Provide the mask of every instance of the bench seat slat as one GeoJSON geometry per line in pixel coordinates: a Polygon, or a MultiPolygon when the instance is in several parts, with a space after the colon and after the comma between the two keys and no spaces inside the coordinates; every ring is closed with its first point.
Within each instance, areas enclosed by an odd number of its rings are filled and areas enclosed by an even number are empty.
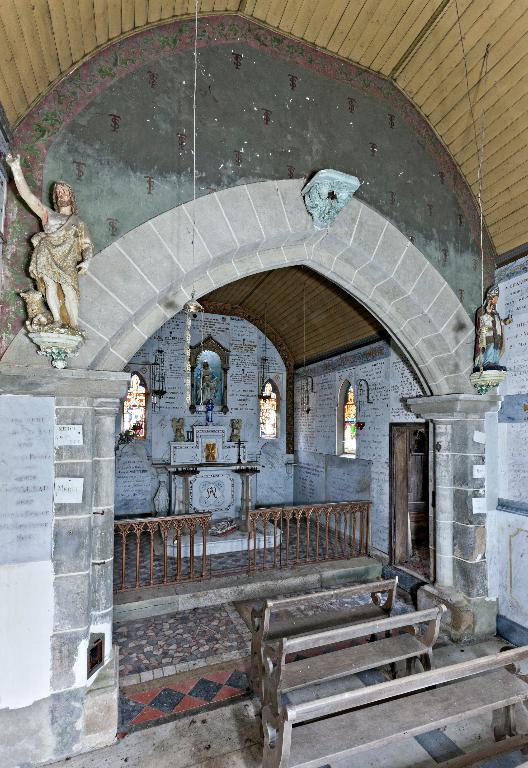
{"type": "Polygon", "coordinates": [[[355,674],[359,672],[380,667],[390,663],[425,654],[428,649],[418,638],[408,634],[403,634],[397,636],[379,640],[373,643],[368,643],[297,661],[285,665],[280,689],[284,692],[291,691],[304,686],[355,674]]]}
{"type": "Polygon", "coordinates": [[[528,684],[503,669],[448,684],[435,689],[407,695],[404,700],[398,699],[317,721],[308,722],[293,728],[289,767],[300,766],[304,768],[317,768],[337,757],[342,757],[377,748],[410,736],[415,736],[446,725],[468,719],[482,712],[490,711],[528,699],[528,684]]]}
{"type": "Polygon", "coordinates": [[[266,635],[266,641],[299,635],[313,631],[329,629],[353,622],[357,623],[388,615],[381,608],[372,604],[363,606],[352,606],[346,610],[332,610],[319,612],[311,615],[278,615],[276,619],[271,621],[268,633],[266,635]]]}

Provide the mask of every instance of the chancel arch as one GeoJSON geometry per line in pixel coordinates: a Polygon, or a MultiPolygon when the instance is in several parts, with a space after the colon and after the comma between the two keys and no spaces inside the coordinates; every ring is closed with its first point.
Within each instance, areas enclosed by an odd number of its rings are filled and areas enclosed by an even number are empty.
{"type": "MultiPolygon", "coordinates": [[[[103,370],[122,370],[132,355],[165,321],[181,309],[194,290],[198,298],[234,280],[266,270],[302,264],[327,277],[361,302],[381,323],[401,346],[426,390],[434,394],[471,392],[468,377],[471,367],[473,328],[470,318],[450,286],[430,262],[398,229],[371,207],[353,198],[327,230],[316,231],[301,198],[302,181],[292,179],[243,185],[207,195],[192,203],[181,205],[132,230],[94,257],[81,295],[80,325],[89,336],[76,361],[76,367],[103,370]],[[194,251],[192,245],[192,224],[195,219],[197,236],[194,251]]],[[[4,355],[4,362],[24,361],[33,365],[40,362],[22,331],[4,355]]]]}

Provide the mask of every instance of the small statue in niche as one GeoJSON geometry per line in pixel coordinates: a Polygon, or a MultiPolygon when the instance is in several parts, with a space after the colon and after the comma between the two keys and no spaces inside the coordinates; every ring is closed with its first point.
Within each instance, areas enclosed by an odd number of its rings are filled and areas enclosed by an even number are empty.
{"type": "Polygon", "coordinates": [[[183,417],[179,418],[173,418],[171,422],[174,434],[174,442],[185,442],[184,419],[183,417]]]}
{"type": "Polygon", "coordinates": [[[207,405],[209,402],[214,403],[214,401],[218,385],[218,381],[217,378],[211,369],[208,362],[204,361],[202,365],[201,380],[200,379],[199,396],[200,399],[199,404],[203,405],[207,405]]]}
{"type": "Polygon", "coordinates": [[[496,309],[499,297],[499,286],[495,285],[488,289],[483,305],[477,312],[476,319],[476,334],[473,372],[470,378],[473,385],[479,394],[484,394],[502,382],[506,377],[506,367],[500,364],[500,360],[505,350],[504,325],[509,325],[512,321],[511,313],[507,318],[502,319],[496,309]]]}
{"type": "Polygon", "coordinates": [[[159,485],[153,500],[154,509],[157,516],[164,516],[168,515],[170,503],[168,491],[165,478],[160,478],[159,485]]]}
{"type": "Polygon", "coordinates": [[[78,314],[80,297],[79,284],[79,275],[85,273],[92,256],[93,248],[86,226],[78,217],[75,196],[69,184],[59,181],[53,185],[53,208],[49,207],[32,193],[24,177],[20,163],[20,157],[7,154],[6,160],[12,172],[18,192],[30,209],[40,218],[43,230],[31,238],[33,249],[29,266],[29,275],[36,281],[37,291],[28,291],[21,294],[26,302],[29,320],[26,326],[30,337],[40,349],[39,353],[50,358],[53,366],[59,368],[65,368],[67,358],[77,354],[85,336],[78,328],[78,314]],[[44,306],[44,299],[50,311],[44,306]]]}
{"type": "Polygon", "coordinates": [[[242,419],[230,419],[231,433],[229,439],[230,442],[237,442],[241,439],[240,436],[242,425],[242,419]]]}

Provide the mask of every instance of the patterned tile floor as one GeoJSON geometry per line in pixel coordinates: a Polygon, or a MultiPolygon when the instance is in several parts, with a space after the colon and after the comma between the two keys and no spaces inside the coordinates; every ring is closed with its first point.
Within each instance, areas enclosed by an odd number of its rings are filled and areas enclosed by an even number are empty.
{"type": "Polygon", "coordinates": [[[228,701],[245,696],[250,694],[247,672],[248,667],[247,662],[239,661],[220,667],[204,668],[201,673],[189,678],[184,676],[167,679],[161,687],[149,685],[145,690],[145,685],[125,689],[120,692],[120,711],[118,733],[122,736],[135,730],[175,719],[184,715],[201,713],[228,701]]]}
{"type": "Polygon", "coordinates": [[[151,680],[203,666],[245,657],[250,652],[250,634],[246,625],[232,604],[222,604],[209,607],[201,607],[170,614],[114,624],[114,638],[120,649],[120,673],[123,686],[151,680]]]}

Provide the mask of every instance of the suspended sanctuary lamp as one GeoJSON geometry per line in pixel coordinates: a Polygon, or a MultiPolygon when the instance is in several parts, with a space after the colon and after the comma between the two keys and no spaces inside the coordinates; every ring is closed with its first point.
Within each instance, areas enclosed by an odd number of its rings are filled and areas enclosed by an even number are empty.
{"type": "Polygon", "coordinates": [[[264,310],[264,352],[261,358],[260,373],[258,385],[258,396],[260,400],[271,400],[272,394],[266,386],[266,384],[269,378],[269,360],[267,354],[267,305],[265,305],[264,310]]]}
{"type": "MultiPolygon", "coordinates": [[[[194,282],[190,300],[185,303],[183,310],[186,316],[185,320],[184,345],[185,398],[188,408],[191,403],[191,389],[192,385],[191,376],[190,353],[191,331],[192,320],[197,317],[198,313],[203,312],[203,307],[195,297],[194,282]]],[[[193,93],[193,205],[192,228],[192,258],[193,276],[195,268],[195,236],[196,232],[195,219],[196,189],[196,104],[197,82],[197,49],[198,27],[198,0],[195,0],[194,51],[194,70],[193,93]]]]}

